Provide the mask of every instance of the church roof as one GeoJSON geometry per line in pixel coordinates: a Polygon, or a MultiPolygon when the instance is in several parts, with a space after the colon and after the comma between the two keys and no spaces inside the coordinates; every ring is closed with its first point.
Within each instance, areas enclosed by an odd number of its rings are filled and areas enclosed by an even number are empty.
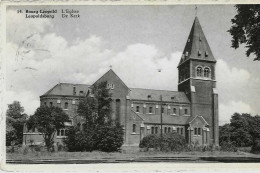
{"type": "Polygon", "coordinates": [[[204,34],[201,26],[197,17],[195,17],[190,33],[181,58],[179,65],[180,65],[187,60],[190,59],[204,60],[209,61],[216,62],[216,61],[213,55],[206,38],[204,34]]]}
{"type": "Polygon", "coordinates": [[[86,94],[89,89],[90,85],[82,84],[63,83],[60,83],[56,85],[44,94],[42,96],[59,95],[61,96],[80,96],[80,93],[82,90],[83,94],[86,94]],[[75,87],[75,91],[76,91],[75,95],[73,93],[73,87],[75,87]]]}
{"type": "Polygon", "coordinates": [[[190,103],[187,97],[184,92],[173,91],[163,90],[144,89],[141,88],[130,88],[130,94],[129,92],[130,99],[137,100],[143,100],[156,101],[160,101],[160,96],[162,96],[162,101],[167,102],[171,102],[186,103],[190,103]],[[149,96],[149,100],[148,98],[149,96]]]}

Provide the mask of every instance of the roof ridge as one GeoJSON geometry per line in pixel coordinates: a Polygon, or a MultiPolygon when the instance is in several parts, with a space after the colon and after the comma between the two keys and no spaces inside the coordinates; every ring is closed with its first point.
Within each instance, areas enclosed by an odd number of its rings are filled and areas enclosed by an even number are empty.
{"type": "Polygon", "coordinates": [[[178,91],[168,90],[154,89],[140,88],[129,88],[130,90],[133,89],[140,89],[147,90],[160,91],[165,91],[176,92],[183,93],[185,92],[178,91]]]}
{"type": "Polygon", "coordinates": [[[63,83],[64,82],[60,83],[57,84],[65,84],[78,85],[89,85],[90,87],[90,84],[85,84],[73,83],[65,83],[67,82],[63,83]]]}

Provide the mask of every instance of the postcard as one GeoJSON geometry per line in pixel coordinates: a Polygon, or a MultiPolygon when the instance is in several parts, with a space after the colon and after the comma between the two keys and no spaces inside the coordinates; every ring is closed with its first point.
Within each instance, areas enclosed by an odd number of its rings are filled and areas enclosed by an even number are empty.
{"type": "Polygon", "coordinates": [[[2,158],[1,169],[7,171],[50,170],[104,172],[169,172],[179,171],[183,172],[238,171],[258,171],[260,159],[260,76],[260,50],[260,22],[260,6],[257,2],[237,5],[233,2],[205,1],[199,3],[180,1],[159,1],[85,1],[9,2],[5,1],[1,3],[1,33],[2,37],[1,66],[1,102],[2,158]]]}

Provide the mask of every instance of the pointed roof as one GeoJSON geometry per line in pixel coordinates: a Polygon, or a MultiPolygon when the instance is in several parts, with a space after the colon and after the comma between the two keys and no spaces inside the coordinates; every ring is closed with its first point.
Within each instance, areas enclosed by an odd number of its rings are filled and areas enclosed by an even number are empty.
{"type": "Polygon", "coordinates": [[[216,62],[206,38],[204,34],[201,26],[197,17],[195,17],[190,33],[181,58],[179,65],[186,61],[186,60],[191,59],[204,60],[209,61],[216,62]]]}
{"type": "Polygon", "coordinates": [[[101,79],[107,76],[115,76],[127,89],[128,87],[116,73],[111,69],[109,70],[97,80],[96,79],[96,83],[95,81],[94,84],[92,86],[97,83],[101,80],[103,80],[101,79]]]}

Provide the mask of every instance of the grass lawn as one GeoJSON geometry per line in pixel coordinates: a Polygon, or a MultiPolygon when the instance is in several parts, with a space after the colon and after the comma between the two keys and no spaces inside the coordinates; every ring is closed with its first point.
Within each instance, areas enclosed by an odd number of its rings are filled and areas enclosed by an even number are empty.
{"type": "Polygon", "coordinates": [[[182,152],[178,153],[174,152],[167,152],[153,151],[143,152],[138,150],[140,149],[136,148],[126,148],[128,149],[124,149],[120,152],[109,153],[96,151],[90,152],[51,152],[53,153],[45,152],[29,152],[26,154],[21,153],[23,152],[7,153],[6,154],[6,159],[9,160],[38,160],[49,159],[53,160],[68,159],[82,159],[86,160],[103,159],[128,159],[132,158],[149,157],[255,157],[260,158],[260,155],[257,155],[245,152],[225,152],[219,151],[209,152],[211,151],[203,152],[182,152]]]}

